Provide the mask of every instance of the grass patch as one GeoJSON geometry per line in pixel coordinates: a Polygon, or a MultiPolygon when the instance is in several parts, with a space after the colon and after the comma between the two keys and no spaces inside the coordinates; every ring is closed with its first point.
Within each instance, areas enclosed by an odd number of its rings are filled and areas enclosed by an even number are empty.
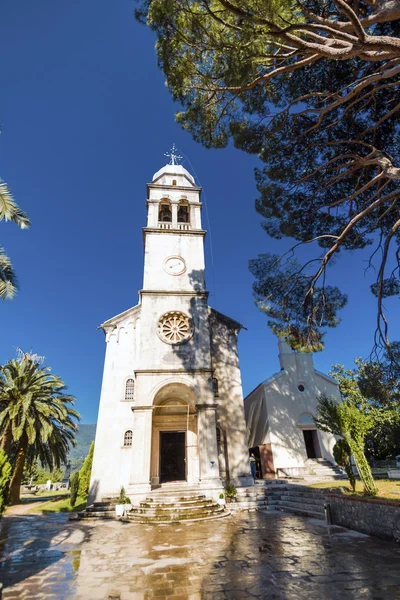
{"type": "Polygon", "coordinates": [[[39,503],[30,510],[31,513],[38,513],[51,514],[63,512],[78,512],[84,510],[86,506],[86,500],[78,496],[76,504],[73,508],[70,506],[69,497],[69,493],[67,498],[55,498],[42,503],[39,503]]]}
{"type": "MultiPolygon", "coordinates": [[[[380,499],[397,500],[400,504],[400,480],[395,480],[383,479],[374,481],[378,489],[378,494],[374,498],[380,499]]],[[[335,492],[335,488],[341,488],[345,490],[345,494],[350,495],[364,496],[364,490],[362,482],[358,480],[356,482],[356,491],[354,495],[348,481],[344,480],[342,481],[338,481],[324,482],[311,484],[307,487],[330,489],[335,492]]]]}
{"type": "Polygon", "coordinates": [[[55,490],[48,491],[46,490],[39,491],[35,493],[22,493],[21,496],[22,501],[26,499],[34,499],[59,497],[69,497],[70,491],[66,489],[62,489],[57,491],[55,490]]]}

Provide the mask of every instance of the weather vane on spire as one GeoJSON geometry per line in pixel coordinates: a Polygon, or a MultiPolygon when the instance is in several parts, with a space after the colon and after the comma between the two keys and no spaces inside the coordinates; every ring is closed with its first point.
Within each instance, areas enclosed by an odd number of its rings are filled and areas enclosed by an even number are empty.
{"type": "Polygon", "coordinates": [[[170,163],[168,164],[174,165],[179,163],[180,162],[177,162],[183,158],[181,155],[177,154],[177,149],[175,145],[175,143],[173,143],[173,145],[170,151],[170,152],[165,153],[164,155],[170,158],[170,163]]]}

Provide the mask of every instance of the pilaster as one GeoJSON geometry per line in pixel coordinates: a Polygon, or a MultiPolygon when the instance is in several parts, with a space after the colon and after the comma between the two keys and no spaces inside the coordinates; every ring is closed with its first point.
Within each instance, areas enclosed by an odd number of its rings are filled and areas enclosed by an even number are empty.
{"type": "Polygon", "coordinates": [[[172,221],[172,229],[178,229],[178,200],[171,200],[172,221]]]}
{"type": "Polygon", "coordinates": [[[200,474],[200,480],[202,484],[207,483],[211,483],[216,484],[220,479],[217,442],[216,433],[216,405],[212,404],[197,404],[198,418],[198,438],[199,452],[200,474]]]}
{"type": "Polygon", "coordinates": [[[150,478],[151,437],[152,429],[152,406],[132,406],[133,417],[132,460],[130,482],[128,493],[139,493],[151,491],[150,478]]]}

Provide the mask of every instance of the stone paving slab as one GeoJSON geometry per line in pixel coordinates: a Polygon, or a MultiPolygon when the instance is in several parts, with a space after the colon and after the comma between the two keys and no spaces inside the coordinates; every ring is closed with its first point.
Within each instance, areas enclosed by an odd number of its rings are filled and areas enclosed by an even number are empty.
{"type": "Polygon", "coordinates": [[[312,599],[343,600],[400,600],[400,546],[338,527],[329,527],[317,519],[307,519],[279,512],[239,513],[219,521],[174,524],[153,526],[109,521],[104,522],[68,521],[65,514],[43,516],[30,514],[5,516],[0,523],[0,581],[4,583],[3,599],[46,600],[50,599],[77,600],[138,600],[165,598],[177,600],[224,599],[308,600],[312,599]]]}

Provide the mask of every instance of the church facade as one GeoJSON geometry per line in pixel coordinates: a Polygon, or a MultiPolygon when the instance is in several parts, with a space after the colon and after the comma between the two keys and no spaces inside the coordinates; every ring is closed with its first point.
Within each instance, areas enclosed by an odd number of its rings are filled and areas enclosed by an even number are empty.
{"type": "Polygon", "coordinates": [[[335,436],[317,429],[313,417],[317,413],[318,399],[321,394],[341,400],[338,383],[329,376],[315,369],[312,354],[294,352],[283,338],[278,340],[279,350],[280,371],[257,386],[244,400],[249,442],[249,447],[256,457],[258,466],[258,476],[264,478],[304,476],[315,461],[327,461],[334,465],[333,448],[336,442],[335,436]]]}
{"type": "Polygon", "coordinates": [[[101,324],[106,337],[106,351],[91,480],[90,501],[118,495],[122,486],[133,501],[141,499],[163,484],[181,485],[183,489],[197,487],[216,497],[227,480],[239,487],[253,484],[249,464],[237,338],[242,325],[209,307],[205,278],[204,241],[206,233],[202,228],[201,211],[201,191],[188,171],[179,164],[169,164],[158,171],[147,186],[147,224],[144,230],[144,278],[137,305],[101,324]]]}

